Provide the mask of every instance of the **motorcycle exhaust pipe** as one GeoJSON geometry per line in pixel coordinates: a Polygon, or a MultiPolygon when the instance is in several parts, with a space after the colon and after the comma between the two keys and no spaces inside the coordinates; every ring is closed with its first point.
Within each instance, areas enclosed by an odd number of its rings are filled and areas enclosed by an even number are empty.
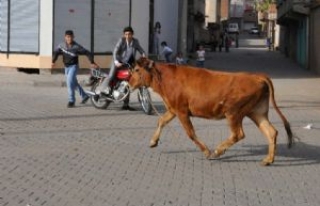
{"type": "Polygon", "coordinates": [[[91,97],[91,96],[95,96],[97,94],[95,92],[89,91],[85,91],[86,94],[91,97]]]}

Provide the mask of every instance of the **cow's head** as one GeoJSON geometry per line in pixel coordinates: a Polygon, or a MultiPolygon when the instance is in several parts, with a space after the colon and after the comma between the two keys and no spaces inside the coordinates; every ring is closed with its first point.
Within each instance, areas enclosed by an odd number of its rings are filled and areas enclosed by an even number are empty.
{"type": "Polygon", "coordinates": [[[153,61],[147,58],[143,57],[141,57],[138,61],[137,59],[135,66],[132,71],[131,77],[129,81],[129,84],[132,90],[133,90],[142,86],[144,86],[149,87],[151,83],[152,79],[152,70],[155,65],[153,61]]]}

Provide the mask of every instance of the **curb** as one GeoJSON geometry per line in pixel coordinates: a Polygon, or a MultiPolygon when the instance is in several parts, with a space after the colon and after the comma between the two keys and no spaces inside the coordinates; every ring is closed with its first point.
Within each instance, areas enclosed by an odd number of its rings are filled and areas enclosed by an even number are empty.
{"type": "MultiPolygon", "coordinates": [[[[32,86],[37,87],[67,87],[66,81],[47,81],[35,80],[33,81],[32,82],[32,86]]],[[[81,87],[87,87],[87,82],[88,81],[80,79],[82,80],[78,80],[78,82],[81,87]]]]}

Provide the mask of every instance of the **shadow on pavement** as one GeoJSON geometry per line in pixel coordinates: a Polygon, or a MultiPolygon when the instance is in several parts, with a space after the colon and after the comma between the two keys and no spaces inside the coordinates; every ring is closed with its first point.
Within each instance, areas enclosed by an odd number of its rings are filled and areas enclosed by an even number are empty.
{"type": "MultiPolygon", "coordinates": [[[[295,142],[292,148],[288,149],[286,144],[277,144],[277,150],[275,158],[275,162],[271,166],[281,167],[282,166],[288,167],[289,166],[295,166],[312,165],[320,163],[320,146],[308,144],[300,141],[301,142],[295,142]]],[[[267,155],[267,149],[268,145],[243,145],[245,154],[229,155],[228,157],[226,152],[225,156],[221,156],[220,161],[227,162],[259,162],[263,159],[260,159],[258,157],[263,156],[263,158],[267,155]],[[258,159],[248,160],[244,158],[250,156],[257,156],[258,159]]]]}
{"type": "MultiPolygon", "coordinates": [[[[270,166],[278,167],[299,166],[320,164],[320,147],[316,145],[312,145],[302,142],[296,142],[292,148],[288,149],[286,144],[278,144],[275,158],[275,162],[270,166]]],[[[267,154],[267,145],[242,145],[242,149],[231,149],[222,156],[218,158],[214,159],[210,159],[209,161],[218,161],[231,163],[234,162],[255,162],[260,163],[267,154]],[[236,153],[238,154],[231,154],[236,153]]],[[[184,150],[165,151],[161,153],[170,155],[171,154],[193,154],[197,153],[202,154],[201,150],[195,149],[188,149],[184,150]]],[[[197,158],[196,156],[193,157],[197,158]]]]}
{"type": "Polygon", "coordinates": [[[285,109],[294,108],[300,108],[311,109],[309,108],[316,109],[320,109],[319,101],[315,100],[310,101],[306,100],[283,100],[279,101],[279,103],[284,104],[287,106],[277,106],[280,108],[287,108],[285,109]]]}

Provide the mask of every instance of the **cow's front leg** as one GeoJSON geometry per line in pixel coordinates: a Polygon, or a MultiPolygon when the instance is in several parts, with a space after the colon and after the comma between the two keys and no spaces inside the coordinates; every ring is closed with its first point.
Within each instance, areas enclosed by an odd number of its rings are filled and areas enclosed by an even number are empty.
{"type": "Polygon", "coordinates": [[[206,157],[207,158],[209,158],[211,153],[207,146],[200,140],[198,138],[195,133],[192,123],[189,116],[185,114],[179,114],[178,117],[184,128],[187,134],[192,141],[199,147],[206,157]]]}
{"type": "Polygon", "coordinates": [[[159,118],[158,122],[158,126],[150,142],[150,147],[156,147],[158,144],[159,138],[163,127],[173,119],[176,115],[173,113],[169,111],[167,111],[164,115],[159,118]]]}

